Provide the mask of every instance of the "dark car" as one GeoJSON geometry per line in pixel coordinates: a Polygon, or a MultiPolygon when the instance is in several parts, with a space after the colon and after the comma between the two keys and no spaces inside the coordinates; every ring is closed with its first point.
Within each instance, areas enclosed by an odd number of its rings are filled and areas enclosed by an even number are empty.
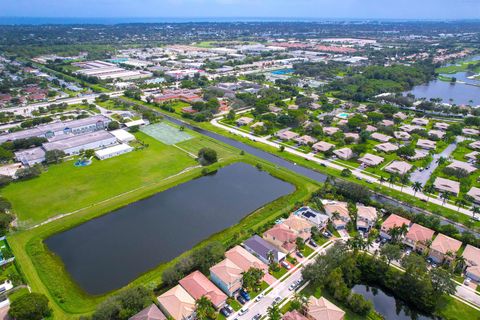
{"type": "Polygon", "coordinates": [[[313,247],[317,247],[318,246],[314,240],[310,240],[310,245],[313,247]]]}
{"type": "Polygon", "coordinates": [[[223,309],[220,309],[220,313],[224,316],[226,317],[230,316],[231,313],[225,308],[221,308],[223,309]]]}
{"type": "Polygon", "coordinates": [[[249,293],[242,289],[240,290],[240,294],[246,301],[250,301],[251,299],[249,293]]]}
{"type": "Polygon", "coordinates": [[[296,255],[301,258],[304,258],[304,256],[300,251],[296,251],[296,255]]]}
{"type": "Polygon", "coordinates": [[[237,298],[238,302],[243,305],[247,302],[241,295],[238,295],[237,298]]]}

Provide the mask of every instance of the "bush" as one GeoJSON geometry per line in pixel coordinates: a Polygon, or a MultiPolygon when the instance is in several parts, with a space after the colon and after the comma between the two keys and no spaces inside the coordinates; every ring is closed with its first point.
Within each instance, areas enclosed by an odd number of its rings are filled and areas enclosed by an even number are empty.
{"type": "Polygon", "coordinates": [[[371,302],[365,299],[361,294],[354,293],[349,297],[348,302],[348,304],[351,310],[356,313],[365,316],[371,311],[373,307],[371,302]]]}
{"type": "Polygon", "coordinates": [[[99,320],[120,319],[118,320],[128,319],[143,309],[151,303],[151,295],[149,291],[140,285],[139,287],[129,288],[106,300],[100,304],[95,312],[92,316],[92,320],[99,320]]]}
{"type": "Polygon", "coordinates": [[[10,306],[8,313],[9,316],[17,320],[40,320],[50,315],[51,311],[48,305],[48,300],[46,296],[42,294],[36,293],[29,293],[20,297],[12,302],[10,306]]]}
{"type": "Polygon", "coordinates": [[[217,152],[214,150],[210,148],[201,148],[203,149],[199,150],[198,155],[199,162],[203,165],[208,165],[214,163],[218,161],[217,156],[217,152]]]}

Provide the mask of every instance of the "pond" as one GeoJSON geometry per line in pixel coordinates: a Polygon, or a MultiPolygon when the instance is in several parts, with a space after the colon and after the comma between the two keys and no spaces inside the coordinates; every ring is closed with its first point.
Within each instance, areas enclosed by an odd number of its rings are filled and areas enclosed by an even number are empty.
{"type": "Polygon", "coordinates": [[[49,249],[59,256],[70,274],[80,287],[90,294],[102,294],[124,286],[142,274],[161,264],[169,261],[191,248],[204,239],[233,225],[252,212],[275,199],[293,192],[296,187],[244,163],[236,163],[219,170],[216,174],[206,176],[190,181],[124,207],[44,240],[49,249]]]}
{"type": "Polygon", "coordinates": [[[363,285],[355,285],[352,290],[354,292],[360,294],[373,303],[374,309],[386,319],[391,320],[425,320],[436,319],[433,317],[427,316],[420,314],[401,301],[377,288],[363,285]]]}

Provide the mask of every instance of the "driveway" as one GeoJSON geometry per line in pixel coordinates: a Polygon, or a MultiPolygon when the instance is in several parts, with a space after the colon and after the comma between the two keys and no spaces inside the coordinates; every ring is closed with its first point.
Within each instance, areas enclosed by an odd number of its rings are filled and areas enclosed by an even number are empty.
{"type": "Polygon", "coordinates": [[[433,159],[430,164],[428,169],[421,171],[418,169],[411,174],[410,179],[413,182],[420,182],[424,187],[427,182],[431,176],[434,171],[438,166],[437,160],[442,157],[448,159],[457,146],[457,141],[456,141],[446,147],[442,152],[433,156],[433,159]]]}

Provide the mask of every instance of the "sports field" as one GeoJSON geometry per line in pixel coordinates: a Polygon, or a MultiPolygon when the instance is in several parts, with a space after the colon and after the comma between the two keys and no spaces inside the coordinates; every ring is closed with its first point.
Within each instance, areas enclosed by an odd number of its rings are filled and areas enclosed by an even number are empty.
{"type": "Polygon", "coordinates": [[[192,139],[192,137],[188,132],[182,131],[178,128],[165,122],[158,123],[142,127],[141,130],[144,133],[165,144],[170,145],[177,144],[177,143],[192,139]]]}

